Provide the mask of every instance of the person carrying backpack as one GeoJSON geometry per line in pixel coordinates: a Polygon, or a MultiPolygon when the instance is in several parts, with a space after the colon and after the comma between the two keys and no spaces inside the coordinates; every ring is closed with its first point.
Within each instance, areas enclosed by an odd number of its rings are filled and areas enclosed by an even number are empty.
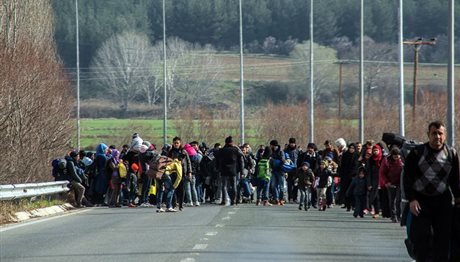
{"type": "Polygon", "coordinates": [[[271,148],[266,146],[260,160],[256,163],[256,177],[259,182],[257,188],[257,196],[256,205],[260,205],[262,200],[264,206],[271,206],[268,200],[269,194],[270,183],[271,175],[271,170],[269,162],[270,161],[270,157],[272,153],[271,148]]]}
{"type": "Polygon", "coordinates": [[[413,149],[405,159],[403,183],[405,197],[409,202],[410,212],[412,215],[412,222],[410,225],[410,233],[409,238],[413,244],[413,249],[416,261],[459,261],[457,258],[449,260],[449,254],[451,247],[451,241],[453,224],[458,226],[459,220],[453,221],[453,199],[457,208],[460,207],[459,169],[459,158],[457,152],[444,143],[447,137],[445,126],[442,122],[436,121],[429,124],[427,134],[430,141],[413,149]]]}

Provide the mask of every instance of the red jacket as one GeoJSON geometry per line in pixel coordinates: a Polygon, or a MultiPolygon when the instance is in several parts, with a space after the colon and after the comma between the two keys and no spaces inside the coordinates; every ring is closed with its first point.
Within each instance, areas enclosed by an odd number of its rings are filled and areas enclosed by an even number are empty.
{"type": "Polygon", "coordinates": [[[389,182],[393,185],[398,186],[400,186],[400,181],[401,173],[403,169],[403,163],[401,159],[394,160],[394,159],[390,154],[389,156],[384,158],[382,162],[381,167],[379,171],[379,176],[380,186],[383,187],[389,182]]]}

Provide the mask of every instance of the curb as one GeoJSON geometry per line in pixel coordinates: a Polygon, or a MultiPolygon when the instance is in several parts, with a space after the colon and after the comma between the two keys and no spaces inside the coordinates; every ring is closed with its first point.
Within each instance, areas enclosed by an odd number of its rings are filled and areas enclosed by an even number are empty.
{"type": "Polygon", "coordinates": [[[74,208],[71,204],[67,203],[66,204],[53,206],[29,211],[25,211],[17,212],[12,216],[11,217],[11,221],[14,222],[22,222],[30,219],[44,217],[63,213],[74,208]]]}

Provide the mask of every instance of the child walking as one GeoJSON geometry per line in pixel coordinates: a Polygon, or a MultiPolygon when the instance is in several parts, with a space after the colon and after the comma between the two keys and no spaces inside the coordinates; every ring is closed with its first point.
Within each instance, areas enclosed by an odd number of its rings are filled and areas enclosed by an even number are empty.
{"type": "Polygon", "coordinates": [[[353,215],[355,218],[359,215],[362,218],[364,215],[364,210],[366,205],[367,195],[367,187],[366,172],[364,167],[360,167],[358,170],[358,175],[353,178],[351,183],[346,193],[347,197],[353,196],[355,203],[355,207],[353,215]]]}
{"type": "Polygon", "coordinates": [[[296,177],[298,181],[298,189],[300,193],[299,211],[300,210],[302,210],[302,206],[306,212],[310,208],[311,202],[311,192],[312,186],[315,180],[315,177],[313,173],[310,168],[310,164],[307,162],[303,162],[301,167],[297,169],[296,177]]]}
{"type": "Polygon", "coordinates": [[[315,175],[318,179],[317,183],[318,183],[317,187],[318,209],[320,211],[325,211],[327,206],[326,192],[328,187],[332,184],[332,179],[331,172],[328,168],[329,164],[327,160],[323,160],[320,164],[320,168],[316,171],[315,175]]]}

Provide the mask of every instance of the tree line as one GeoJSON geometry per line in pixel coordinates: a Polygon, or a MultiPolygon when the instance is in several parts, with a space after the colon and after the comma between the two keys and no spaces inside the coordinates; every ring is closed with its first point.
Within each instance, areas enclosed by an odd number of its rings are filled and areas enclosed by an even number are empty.
{"type": "MultiPolygon", "coordinates": [[[[132,31],[146,33],[152,42],[162,38],[162,0],[117,0],[105,1],[79,0],[81,62],[83,67],[89,65],[93,55],[103,42],[115,34],[125,31],[132,31]]],[[[239,23],[238,0],[166,0],[166,24],[168,37],[177,37],[191,43],[210,44],[218,50],[233,50],[239,43],[239,23]]],[[[295,39],[301,42],[309,39],[309,24],[310,2],[303,0],[253,0],[242,1],[244,41],[246,50],[261,51],[267,36],[283,41],[295,39]]],[[[314,41],[323,45],[330,45],[337,39],[345,38],[352,42],[356,41],[359,36],[359,22],[360,0],[322,0],[314,2],[314,41]]],[[[404,36],[408,39],[419,37],[442,37],[447,34],[448,2],[441,0],[404,0],[404,36]]],[[[374,0],[365,2],[365,35],[379,43],[397,43],[397,11],[399,0],[374,0]]],[[[68,66],[75,66],[75,0],[51,0],[56,17],[55,26],[56,26],[55,37],[60,55],[68,66]]],[[[456,27],[457,34],[460,34],[460,27],[456,27]]],[[[421,58],[429,61],[430,56],[421,58]]],[[[460,11],[459,4],[455,8],[460,11]]]]}

